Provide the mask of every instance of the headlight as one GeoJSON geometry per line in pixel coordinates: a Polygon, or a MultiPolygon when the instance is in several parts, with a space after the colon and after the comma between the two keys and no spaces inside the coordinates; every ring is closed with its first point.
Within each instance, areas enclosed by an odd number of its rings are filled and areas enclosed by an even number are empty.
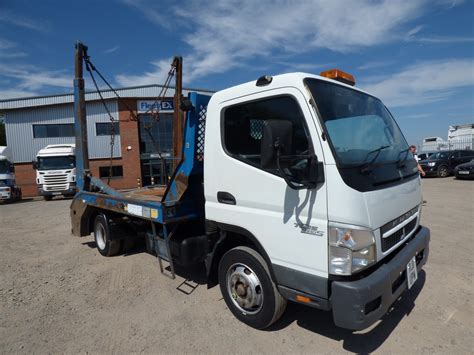
{"type": "Polygon", "coordinates": [[[428,165],[429,167],[433,167],[437,164],[434,162],[429,162],[428,165]]]}
{"type": "Polygon", "coordinates": [[[375,238],[373,232],[370,230],[355,226],[351,226],[339,224],[330,224],[329,229],[329,273],[337,275],[350,275],[372,264],[375,260],[375,238]]]}

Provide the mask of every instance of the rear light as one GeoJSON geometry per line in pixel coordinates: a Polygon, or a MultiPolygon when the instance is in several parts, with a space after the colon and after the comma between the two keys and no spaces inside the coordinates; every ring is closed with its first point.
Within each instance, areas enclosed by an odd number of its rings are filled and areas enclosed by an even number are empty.
{"type": "Polygon", "coordinates": [[[320,72],[320,76],[339,81],[346,84],[353,86],[355,85],[355,78],[350,74],[342,71],[338,69],[331,69],[331,70],[320,72]]]}

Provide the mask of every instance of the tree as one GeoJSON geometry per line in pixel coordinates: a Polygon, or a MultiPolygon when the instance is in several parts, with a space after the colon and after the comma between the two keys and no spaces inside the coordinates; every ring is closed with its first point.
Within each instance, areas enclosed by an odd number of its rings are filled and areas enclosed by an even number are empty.
{"type": "Polygon", "coordinates": [[[6,138],[5,124],[2,122],[0,122],[0,146],[5,146],[7,145],[6,138]]]}

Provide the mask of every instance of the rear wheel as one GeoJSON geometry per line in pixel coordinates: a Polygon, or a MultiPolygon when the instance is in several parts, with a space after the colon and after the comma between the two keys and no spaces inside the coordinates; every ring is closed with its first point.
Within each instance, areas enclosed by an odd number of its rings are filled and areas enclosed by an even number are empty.
{"type": "Polygon", "coordinates": [[[100,214],[95,218],[94,225],[94,237],[96,244],[98,250],[100,254],[107,257],[117,255],[121,248],[121,240],[113,240],[111,239],[109,226],[107,218],[104,214],[100,214]]]}
{"type": "Polygon", "coordinates": [[[443,165],[438,168],[437,173],[438,177],[447,177],[449,175],[449,171],[447,166],[443,165]]]}
{"type": "Polygon", "coordinates": [[[279,319],[284,312],[287,302],[281,295],[272,281],[269,274],[268,267],[261,255],[251,248],[242,246],[231,249],[222,258],[219,265],[219,282],[221,291],[224,299],[228,307],[237,319],[257,329],[263,329],[268,327],[279,319]]]}

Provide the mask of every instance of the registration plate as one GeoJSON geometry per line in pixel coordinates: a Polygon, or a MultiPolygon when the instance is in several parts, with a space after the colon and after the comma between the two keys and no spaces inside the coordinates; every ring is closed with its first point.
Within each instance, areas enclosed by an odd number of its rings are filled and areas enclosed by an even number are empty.
{"type": "Polygon", "coordinates": [[[52,195],[58,196],[56,195],[61,195],[61,192],[52,192],[52,195]]]}
{"type": "Polygon", "coordinates": [[[458,171],[458,173],[464,175],[468,175],[469,173],[469,171],[458,171]]]}
{"type": "Polygon", "coordinates": [[[413,257],[409,262],[407,265],[406,269],[408,285],[408,288],[409,290],[416,281],[418,277],[415,257],[413,257]]]}

